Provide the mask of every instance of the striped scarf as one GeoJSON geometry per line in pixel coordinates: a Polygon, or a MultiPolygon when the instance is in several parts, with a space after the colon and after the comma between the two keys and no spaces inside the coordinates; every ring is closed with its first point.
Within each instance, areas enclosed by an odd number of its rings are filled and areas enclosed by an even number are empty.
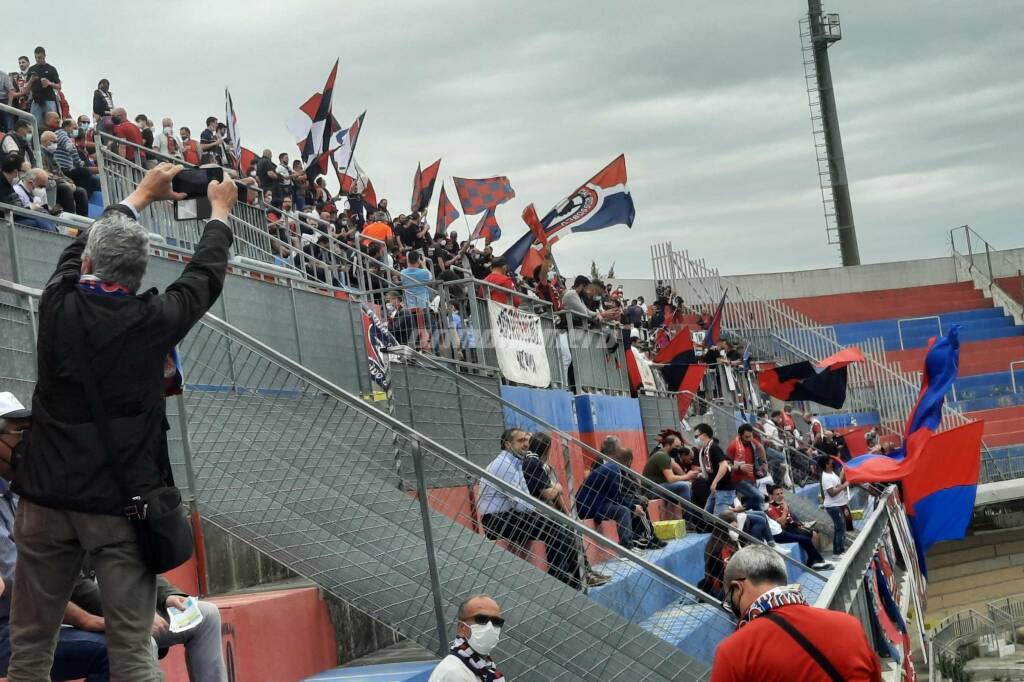
{"type": "Polygon", "coordinates": [[[473,650],[466,639],[458,636],[454,641],[451,650],[451,654],[459,658],[475,676],[484,682],[504,682],[505,677],[497,668],[493,660],[488,656],[482,657],[473,650]]]}
{"type": "Polygon", "coordinates": [[[765,593],[752,603],[738,623],[738,627],[740,628],[757,618],[772,610],[783,606],[795,604],[807,604],[806,600],[801,591],[799,585],[787,585],[774,588],[765,593]]]}

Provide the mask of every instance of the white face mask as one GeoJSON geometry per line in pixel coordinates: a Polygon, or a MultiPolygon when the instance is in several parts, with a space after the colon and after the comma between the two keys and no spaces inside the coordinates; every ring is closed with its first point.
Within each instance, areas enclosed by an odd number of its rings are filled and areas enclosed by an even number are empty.
{"type": "Polygon", "coordinates": [[[57,146],[54,142],[53,144],[49,144],[44,147],[45,150],[50,152],[54,152],[57,150],[57,146]]]}
{"type": "Polygon", "coordinates": [[[171,127],[164,127],[163,130],[164,134],[169,137],[173,135],[173,128],[171,127]]]}
{"type": "Polygon", "coordinates": [[[481,624],[467,624],[471,631],[471,635],[468,640],[469,644],[474,651],[481,655],[486,656],[494,649],[498,642],[500,637],[501,628],[497,627],[492,623],[481,624]]]}

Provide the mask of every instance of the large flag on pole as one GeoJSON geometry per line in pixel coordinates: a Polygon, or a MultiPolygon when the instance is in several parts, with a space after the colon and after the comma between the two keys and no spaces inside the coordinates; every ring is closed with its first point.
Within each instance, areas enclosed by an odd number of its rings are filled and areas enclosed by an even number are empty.
{"type": "Polygon", "coordinates": [[[691,334],[689,328],[685,327],[678,331],[669,343],[659,351],[655,357],[655,362],[662,365],[661,370],[669,391],[678,392],[677,401],[680,417],[684,417],[688,410],[694,394],[698,389],[708,367],[697,359],[691,334]]]}
{"type": "Polygon", "coordinates": [[[436,179],[438,175],[441,159],[438,160],[426,168],[422,169],[418,163],[416,174],[414,177],[414,181],[411,204],[411,212],[418,212],[424,211],[428,207],[433,191],[436,179]]]}
{"type": "Polygon", "coordinates": [[[469,215],[477,215],[508,201],[516,196],[508,178],[504,176],[497,176],[491,178],[473,179],[454,177],[453,180],[464,214],[469,215]]]}
{"type": "Polygon", "coordinates": [[[320,175],[326,173],[329,162],[329,153],[336,147],[335,134],[341,129],[332,113],[332,98],[339,62],[336,60],[322,91],[311,96],[287,122],[287,127],[296,136],[302,162],[311,183],[320,175]]]}
{"type": "Polygon", "coordinates": [[[847,392],[848,365],[853,362],[863,362],[865,358],[859,348],[851,347],[819,362],[817,368],[808,360],[761,371],[758,375],[759,386],[765,393],[784,401],[810,401],[837,409],[844,405],[847,392]]]}
{"type": "Polygon", "coordinates": [[[337,132],[334,137],[334,142],[336,146],[332,153],[335,165],[339,172],[345,172],[351,163],[354,156],[354,152],[366,113],[365,110],[348,128],[337,132]]]}
{"type": "MultiPolygon", "coordinates": [[[[627,183],[627,175],[624,155],[620,155],[590,179],[561,201],[540,220],[548,237],[567,227],[573,232],[594,231],[622,223],[631,228],[635,218],[635,209],[627,183]]],[[[508,249],[503,256],[511,269],[516,269],[525,257],[529,249],[537,240],[532,232],[523,236],[508,249]]]]}
{"type": "Polygon", "coordinates": [[[437,218],[435,236],[445,236],[449,227],[460,216],[459,212],[448,198],[443,183],[439,197],[437,218]]]}
{"type": "Polygon", "coordinates": [[[238,172],[243,177],[247,176],[249,170],[254,162],[260,158],[255,152],[242,146],[238,158],[238,172]]]}
{"type": "MultiPolygon", "coordinates": [[[[225,89],[225,121],[227,129],[227,133],[234,159],[241,165],[242,151],[242,147],[238,125],[237,116],[233,106],[233,102],[231,96],[227,87],[225,89]]],[[[238,167],[239,172],[244,174],[244,170],[238,167]]]]}
{"type": "Polygon", "coordinates": [[[844,466],[847,480],[853,483],[884,482],[900,480],[908,476],[918,464],[919,455],[930,438],[941,424],[944,397],[957,377],[959,353],[959,325],[954,325],[943,338],[931,342],[924,363],[922,384],[917,402],[909,415],[905,429],[903,447],[890,455],[880,454],[868,454],[853,458],[844,466]]]}

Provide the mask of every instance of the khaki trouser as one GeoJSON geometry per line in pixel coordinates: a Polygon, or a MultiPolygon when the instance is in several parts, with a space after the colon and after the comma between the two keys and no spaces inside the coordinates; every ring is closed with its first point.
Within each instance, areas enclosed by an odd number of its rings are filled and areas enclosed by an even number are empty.
{"type": "Polygon", "coordinates": [[[161,682],[163,676],[152,654],[150,633],[155,614],[156,578],[145,566],[138,549],[135,532],[128,518],[57,510],[20,500],[14,531],[18,554],[14,584],[10,631],[12,653],[8,676],[9,682],[48,682],[59,628],[74,585],[77,581],[85,553],[89,553],[101,590],[112,682],[161,682]]]}

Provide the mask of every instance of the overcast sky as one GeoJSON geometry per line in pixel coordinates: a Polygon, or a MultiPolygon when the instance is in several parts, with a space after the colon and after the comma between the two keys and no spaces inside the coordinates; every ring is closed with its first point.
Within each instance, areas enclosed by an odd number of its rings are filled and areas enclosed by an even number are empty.
{"type": "MultiPolygon", "coordinates": [[[[586,271],[592,258],[621,277],[650,277],[649,245],[670,240],[730,274],[837,266],[839,249],[826,243],[796,22],[807,8],[799,0],[723,3],[682,1],[481,3],[464,0],[241,2],[236,0],[156,2],[141,0],[118,8],[116,20],[93,4],[69,3],[45,21],[8,11],[2,60],[11,71],[19,55],[42,43],[58,69],[74,114],[89,112],[96,81],[108,77],[116,103],[156,121],[168,114],[198,134],[208,114],[223,118],[223,88],[230,86],[245,146],[297,153],[284,120],[323,83],[336,56],[341,58],[333,111],[343,126],[368,109],[356,158],[395,211],[407,210],[415,167],[442,158],[443,177],[509,175],[518,198],[499,208],[500,252],[526,229],[518,215],[532,201],[542,213],[623,151],[637,213],[635,225],[567,237],[554,249],[563,273],[586,271]]],[[[947,254],[948,228],[968,222],[999,248],[1024,243],[1024,12],[1019,1],[860,0],[825,4],[841,14],[844,39],[830,50],[860,249],[864,263],[947,254]]],[[[455,228],[462,237],[469,229],[461,219],[455,228]]]]}

